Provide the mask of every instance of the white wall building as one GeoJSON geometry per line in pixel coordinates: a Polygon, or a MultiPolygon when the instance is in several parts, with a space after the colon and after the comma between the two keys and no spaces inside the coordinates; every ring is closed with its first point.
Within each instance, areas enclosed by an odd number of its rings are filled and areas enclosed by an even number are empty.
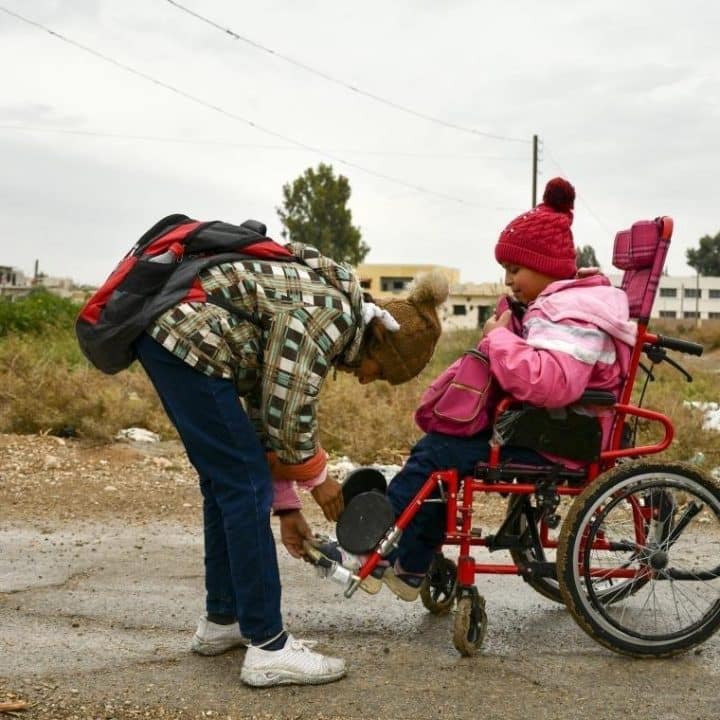
{"type": "MultiPolygon", "coordinates": [[[[720,277],[693,276],[661,276],[651,315],[652,318],[714,320],[720,320],[720,277]]],[[[621,275],[614,275],[609,277],[614,284],[619,285],[621,280],[621,275]]]]}
{"type": "Polygon", "coordinates": [[[27,294],[31,289],[31,284],[29,280],[20,269],[13,267],[0,265],[0,296],[18,297],[27,294]]]}
{"type": "Polygon", "coordinates": [[[501,283],[458,283],[451,285],[448,299],[441,308],[441,319],[444,330],[448,330],[482,328],[486,320],[494,311],[499,297],[507,293],[507,288],[501,283]]]}

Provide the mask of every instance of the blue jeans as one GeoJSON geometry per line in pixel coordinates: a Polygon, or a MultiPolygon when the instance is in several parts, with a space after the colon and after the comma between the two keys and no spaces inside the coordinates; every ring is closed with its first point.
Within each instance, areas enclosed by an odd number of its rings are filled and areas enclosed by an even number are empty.
{"type": "Polygon", "coordinates": [[[239,400],[233,381],[209,377],[194,369],[165,349],[148,335],[143,335],[136,343],[137,356],[156,389],[170,419],[177,429],[191,462],[199,474],[203,505],[205,560],[206,607],[208,613],[236,616],[243,634],[255,644],[279,634],[283,628],[280,609],[281,591],[275,545],[270,523],[273,490],[270,473],[263,448],[239,400]]]}
{"type": "MultiPolygon", "coordinates": [[[[433,433],[424,436],[412,449],[411,454],[401,471],[394,477],[389,486],[387,495],[397,517],[404,510],[423,485],[431,473],[438,470],[457,469],[460,477],[472,474],[476,464],[488,461],[490,432],[486,431],[470,437],[456,437],[433,433]]],[[[424,503],[403,533],[398,548],[389,555],[390,560],[398,559],[404,571],[415,573],[425,572],[429,568],[435,552],[444,539],[446,524],[446,509],[443,503],[424,503]]],[[[548,465],[548,460],[534,450],[516,447],[502,447],[501,460],[531,465],[548,465]]],[[[438,497],[440,491],[436,491],[432,497],[438,497]]]]}

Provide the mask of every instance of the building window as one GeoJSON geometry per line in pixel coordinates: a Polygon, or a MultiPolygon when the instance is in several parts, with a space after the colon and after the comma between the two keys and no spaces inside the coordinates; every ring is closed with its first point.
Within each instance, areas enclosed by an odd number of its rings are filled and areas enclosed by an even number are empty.
{"type": "Polygon", "coordinates": [[[660,297],[677,297],[677,288],[666,288],[660,287],[660,297]]]}
{"type": "Polygon", "coordinates": [[[371,287],[372,281],[370,280],[360,280],[360,285],[362,289],[368,289],[368,291],[371,287]]]}
{"type": "Polygon", "coordinates": [[[696,311],[686,311],[683,313],[683,317],[687,319],[695,318],[699,318],[699,313],[696,311]]]}
{"type": "Polygon", "coordinates": [[[684,288],[684,298],[701,298],[701,290],[698,288],[684,288]]]}
{"type": "Polygon", "coordinates": [[[720,299],[720,289],[709,289],[709,298],[714,299],[720,299]]]}
{"type": "Polygon", "coordinates": [[[381,291],[384,292],[401,292],[407,289],[407,287],[412,283],[413,277],[380,277],[381,291]]]}
{"type": "Polygon", "coordinates": [[[720,312],[716,312],[712,311],[708,313],[708,319],[720,319],[720,312]]]}
{"type": "Polygon", "coordinates": [[[676,318],[677,316],[676,311],[666,310],[660,310],[659,313],[660,318],[676,318]]]}
{"type": "Polygon", "coordinates": [[[453,305],[452,308],[453,311],[453,315],[457,315],[458,316],[467,314],[467,309],[465,305],[453,305]]]}

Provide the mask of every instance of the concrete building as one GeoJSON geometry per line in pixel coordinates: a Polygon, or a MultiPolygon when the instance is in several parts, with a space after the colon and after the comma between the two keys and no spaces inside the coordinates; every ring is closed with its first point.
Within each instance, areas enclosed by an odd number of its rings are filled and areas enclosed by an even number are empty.
{"type": "Polygon", "coordinates": [[[0,296],[13,298],[23,296],[29,293],[32,288],[32,286],[29,280],[22,271],[15,267],[0,265],[0,296]]]}
{"type": "Polygon", "coordinates": [[[450,293],[448,299],[440,309],[440,314],[444,329],[469,329],[481,327],[494,308],[500,295],[506,291],[501,283],[460,283],[460,271],[456,268],[432,265],[390,264],[360,264],[357,269],[357,274],[363,288],[374,297],[381,298],[405,293],[415,277],[436,268],[445,274],[450,285],[450,293]]]}
{"type": "Polygon", "coordinates": [[[53,277],[42,274],[35,278],[34,283],[35,287],[42,287],[56,295],[66,298],[71,298],[75,290],[75,284],[71,278],[63,277],[53,277]]]}
{"type": "Polygon", "coordinates": [[[494,310],[500,296],[506,294],[507,288],[501,283],[459,283],[450,287],[450,294],[446,303],[441,307],[441,318],[445,330],[482,328],[485,322],[494,310]]]}
{"type": "MultiPolygon", "coordinates": [[[[720,277],[693,276],[661,276],[658,290],[651,314],[651,318],[710,320],[720,320],[720,277]]],[[[621,275],[614,275],[609,278],[614,284],[619,285],[621,281],[621,275]]]]}
{"type": "MultiPolygon", "coordinates": [[[[450,296],[440,310],[444,329],[464,329],[481,328],[493,310],[499,297],[508,292],[503,283],[459,283],[459,269],[428,265],[399,265],[363,264],[358,266],[357,273],[363,287],[372,295],[380,298],[405,293],[412,280],[419,274],[435,268],[445,272],[450,284],[450,296]]],[[[660,280],[658,291],[652,312],[652,318],[711,320],[720,320],[720,277],[692,276],[663,276],[660,280]]],[[[619,287],[622,278],[621,274],[610,274],[608,279],[619,287]]]]}
{"type": "Polygon", "coordinates": [[[78,288],[71,278],[49,276],[41,273],[32,278],[25,275],[22,270],[10,266],[0,265],[0,296],[13,298],[26,296],[34,288],[41,287],[54,294],[77,301],[83,301],[89,294],[88,288],[78,288]]]}
{"type": "Polygon", "coordinates": [[[451,286],[459,283],[460,273],[458,269],[441,266],[424,264],[361,264],[357,266],[356,273],[362,288],[374,297],[380,298],[405,293],[415,277],[435,269],[440,270],[447,278],[451,286]]]}

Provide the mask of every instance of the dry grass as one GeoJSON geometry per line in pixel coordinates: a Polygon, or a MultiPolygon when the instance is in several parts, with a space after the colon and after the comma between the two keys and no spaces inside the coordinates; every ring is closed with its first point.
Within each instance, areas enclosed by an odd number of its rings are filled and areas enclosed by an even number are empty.
{"type": "MultiPolygon", "coordinates": [[[[106,442],[122,427],[142,426],[168,437],[176,436],[148,380],[138,366],[114,376],[106,376],[89,367],[79,353],[73,337],[69,332],[54,332],[41,335],[15,335],[0,340],[0,433],[58,432],[70,427],[83,439],[106,442]]],[[[414,410],[421,393],[430,380],[465,349],[474,343],[476,332],[452,332],[443,337],[432,363],[419,378],[403,386],[391,387],[384,383],[361,386],[350,376],[339,373],[325,383],[320,404],[321,441],[327,450],[363,463],[375,461],[398,462],[420,435],[413,421],[414,410]]],[[[704,453],[710,466],[720,465],[720,433],[702,430],[702,413],[683,406],[686,399],[720,401],[719,383],[720,355],[717,351],[701,359],[688,359],[673,355],[693,373],[695,382],[690,384],[667,365],[656,369],[656,380],[650,384],[644,405],[664,412],[674,419],[676,440],[664,456],[669,459],[688,459],[700,451],[704,453]]],[[[654,331],[703,341],[709,347],[720,347],[720,331],[709,337],[700,337],[689,330],[680,333],[677,328],[656,327],[654,331]]],[[[639,429],[639,441],[643,443],[658,435],[652,428],[643,423],[639,429]]]]}
{"type": "Polygon", "coordinates": [[[74,344],[63,334],[55,335],[9,337],[0,344],[0,433],[54,433],[73,432],[84,438],[99,441],[109,441],[119,429],[138,425],[166,434],[174,433],[143,371],[135,370],[107,378],[75,356],[74,344]]]}
{"type": "Polygon", "coordinates": [[[703,320],[699,328],[694,320],[664,320],[653,320],[650,330],[655,333],[694,341],[703,345],[707,354],[720,348],[720,320],[703,320]]]}

